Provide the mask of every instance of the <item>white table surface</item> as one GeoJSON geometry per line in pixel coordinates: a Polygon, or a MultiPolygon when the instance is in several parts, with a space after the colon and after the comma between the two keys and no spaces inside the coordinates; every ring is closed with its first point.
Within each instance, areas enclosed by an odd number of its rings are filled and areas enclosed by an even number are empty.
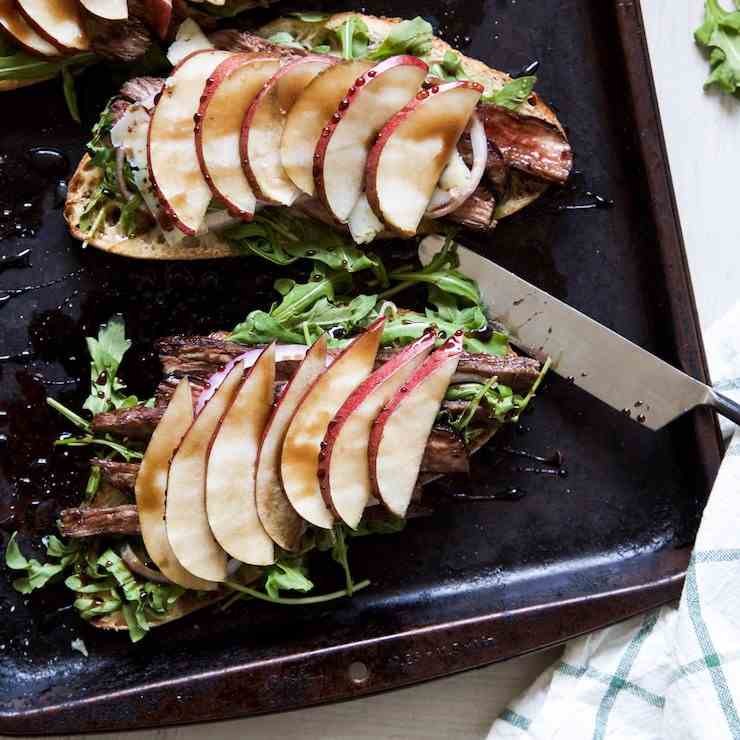
{"type": "MultiPolygon", "coordinates": [[[[740,170],[740,100],[703,93],[702,85],[707,73],[707,64],[692,40],[692,31],[702,19],[703,0],[642,0],[669,155],[702,326],[706,328],[737,300],[740,275],[740,207],[738,177],[740,170]]],[[[484,737],[497,713],[559,654],[556,649],[411,688],[340,704],[217,724],[101,737],[134,740],[194,740],[202,738],[268,738],[272,740],[407,739],[442,740],[484,737]]]]}

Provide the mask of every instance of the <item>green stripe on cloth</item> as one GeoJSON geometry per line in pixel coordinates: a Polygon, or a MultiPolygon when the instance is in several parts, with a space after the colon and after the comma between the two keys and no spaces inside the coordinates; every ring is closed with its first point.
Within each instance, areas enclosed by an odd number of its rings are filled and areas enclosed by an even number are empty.
{"type": "Polygon", "coordinates": [[[656,612],[646,616],[640,628],[628,645],[619,663],[615,674],[611,679],[607,690],[599,705],[595,720],[594,740],[603,740],[606,734],[606,728],[609,716],[618,694],[625,686],[626,680],[642,645],[657,623],[658,613],[656,612]]]}
{"type": "Polygon", "coordinates": [[[729,653],[713,654],[678,667],[670,674],[666,685],[669,686],[681,679],[703,671],[716,663],[721,663],[723,666],[736,661],[740,658],[740,651],[733,651],[729,653]]]}
{"type": "Polygon", "coordinates": [[[704,657],[704,661],[709,669],[712,680],[719,702],[732,735],[736,738],[740,737],[740,721],[724,672],[718,659],[718,654],[714,647],[708,628],[702,616],[696,576],[696,567],[693,555],[686,575],[685,588],[685,595],[688,612],[704,657]]]}
{"type": "MultiPolygon", "coordinates": [[[[585,675],[607,685],[611,684],[614,677],[611,675],[598,670],[592,667],[580,666],[576,666],[561,661],[556,667],[555,670],[560,673],[572,677],[579,678],[585,675]]],[[[665,704],[665,699],[662,695],[656,694],[643,688],[631,681],[624,680],[622,683],[622,689],[645,701],[652,706],[659,708],[663,708],[665,704]]]]}
{"type": "Polygon", "coordinates": [[[692,555],[692,559],[697,563],[724,562],[730,562],[740,560],[740,549],[717,549],[715,550],[697,551],[692,555]]]}
{"type": "Polygon", "coordinates": [[[529,729],[531,723],[529,719],[507,708],[502,713],[499,718],[500,719],[511,724],[519,729],[526,731],[529,729]]]}

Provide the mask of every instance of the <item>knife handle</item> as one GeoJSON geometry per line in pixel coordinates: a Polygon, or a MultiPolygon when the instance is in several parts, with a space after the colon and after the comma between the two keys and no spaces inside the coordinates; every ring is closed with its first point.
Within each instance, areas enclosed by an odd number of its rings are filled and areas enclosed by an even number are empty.
{"type": "Polygon", "coordinates": [[[740,405],[731,399],[715,391],[712,391],[709,399],[707,405],[715,410],[724,417],[732,421],[736,424],[740,425],[740,405]]]}

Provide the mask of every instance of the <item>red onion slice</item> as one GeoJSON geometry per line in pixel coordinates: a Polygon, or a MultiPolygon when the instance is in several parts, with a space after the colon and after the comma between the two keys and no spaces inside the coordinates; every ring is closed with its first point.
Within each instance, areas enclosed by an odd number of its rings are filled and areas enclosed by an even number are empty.
{"type": "Polygon", "coordinates": [[[125,153],[123,147],[118,147],[116,151],[116,178],[119,189],[121,193],[128,202],[134,196],[128,189],[125,181],[124,172],[125,153]]]}
{"type": "Polygon", "coordinates": [[[430,218],[434,219],[442,217],[451,213],[461,206],[474,192],[482,180],[485,170],[488,154],[488,144],[484,127],[477,113],[473,113],[469,124],[473,159],[473,163],[468,182],[462,187],[454,188],[449,191],[449,200],[442,204],[428,209],[425,215],[430,218]]]}
{"type": "MultiPolygon", "coordinates": [[[[253,366],[262,352],[264,348],[260,347],[248,350],[230,361],[220,370],[209,377],[205,388],[198,398],[195,408],[195,414],[197,415],[214,394],[237,363],[243,362],[245,369],[253,366]]],[[[304,345],[294,345],[286,344],[276,346],[276,362],[295,360],[302,360],[309,348],[304,345]]]]}
{"type": "Polygon", "coordinates": [[[164,574],[147,566],[135,552],[127,542],[120,549],[120,555],[123,560],[131,571],[153,582],[165,584],[172,584],[171,580],[167,578],[164,574]]]}

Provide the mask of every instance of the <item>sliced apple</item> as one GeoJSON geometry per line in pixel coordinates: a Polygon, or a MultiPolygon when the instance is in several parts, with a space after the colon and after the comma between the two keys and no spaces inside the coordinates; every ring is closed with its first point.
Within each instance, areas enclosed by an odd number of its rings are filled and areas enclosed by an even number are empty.
{"type": "Polygon", "coordinates": [[[384,317],[375,322],[349,345],[318,378],[306,394],[296,410],[285,437],[281,459],[281,477],[286,496],[298,514],[309,523],[322,528],[331,528],[335,517],[324,501],[319,483],[319,461],[322,454],[321,446],[332,419],[352,392],[372,371],[384,324],[384,317]]]}
{"type": "Polygon", "coordinates": [[[256,502],[258,515],[267,533],[278,546],[288,551],[299,551],[306,522],[298,515],[286,496],[281,483],[280,464],[285,434],[296,410],[308,390],[325,369],[327,361],[327,342],[325,336],[321,336],[308,351],[277,401],[266,426],[260,447],[256,473],[256,502]]]}
{"type": "Polygon", "coordinates": [[[382,61],[356,80],[351,92],[340,103],[328,124],[328,132],[320,135],[314,157],[314,180],[317,194],[327,208],[339,222],[346,223],[364,190],[365,172],[368,154],[381,130],[388,120],[414,98],[427,74],[428,66],[416,56],[400,55],[382,61]]]}
{"type": "Polygon", "coordinates": [[[149,0],[147,7],[148,21],[160,38],[164,40],[167,36],[172,18],[172,0],[149,0]]]}
{"type": "Polygon", "coordinates": [[[231,56],[230,52],[211,50],[207,50],[194,53],[184,59],[173,71],[167,81],[152,114],[147,143],[149,176],[165,214],[185,234],[191,236],[196,234],[204,219],[212,194],[199,166],[195,143],[194,126],[193,122],[206,81],[219,64],[231,56]]]}
{"type": "Polygon", "coordinates": [[[480,98],[483,88],[477,83],[466,81],[453,81],[420,92],[409,104],[386,123],[368,157],[366,175],[366,184],[368,200],[377,217],[402,236],[413,236],[428,206],[441,175],[480,98]]]}
{"type": "Polygon", "coordinates": [[[396,354],[371,374],[349,397],[338,411],[329,427],[322,444],[323,455],[319,462],[319,478],[321,491],[325,502],[339,518],[352,528],[356,528],[371,497],[372,491],[369,474],[368,449],[371,429],[375,420],[385,404],[389,401],[424,361],[433,348],[436,337],[433,332],[428,332],[415,342],[396,354]]]}
{"type": "Polygon", "coordinates": [[[184,588],[210,590],[217,588],[216,583],[195,577],[181,566],[170,545],[165,524],[165,507],[168,473],[172,456],[193,421],[193,405],[188,378],[183,378],[179,383],[165,411],[150,440],[136,478],[135,489],[136,500],[144,545],[150,558],[167,578],[184,588]]]}
{"type": "Polygon", "coordinates": [[[26,21],[23,16],[19,13],[14,0],[0,0],[0,27],[6,31],[23,49],[30,53],[47,57],[59,56],[59,50],[36,32],[26,21]]]}
{"type": "Polygon", "coordinates": [[[257,456],[264,429],[272,407],[275,377],[275,343],[266,348],[252,367],[221,422],[212,442],[208,458],[206,485],[206,508],[211,529],[217,541],[229,555],[245,563],[256,565],[268,565],[275,561],[275,546],[258,518],[255,497],[255,476],[257,456]]]}
{"type": "Polygon", "coordinates": [[[215,70],[206,83],[196,115],[195,134],[196,148],[201,170],[214,196],[222,200],[231,214],[245,220],[250,220],[255,213],[256,198],[242,167],[240,152],[240,138],[244,117],[253,100],[278,69],[280,62],[278,58],[262,57],[251,54],[238,54],[223,61],[215,70]]]}
{"type": "Polygon", "coordinates": [[[40,36],[61,51],[71,53],[88,50],[89,46],[89,40],[85,32],[80,19],[78,0],[16,0],[17,7],[27,21],[40,36]]]}
{"type": "Polygon", "coordinates": [[[356,80],[371,68],[371,63],[362,60],[338,62],[324,71],[313,80],[294,104],[287,116],[280,146],[280,157],[286,173],[293,183],[302,191],[309,195],[315,195],[314,174],[314,155],[323,131],[356,80]]]}
{"type": "Polygon", "coordinates": [[[289,62],[279,70],[254,99],[244,118],[241,139],[241,155],[244,171],[252,188],[259,199],[274,204],[291,205],[301,192],[289,178],[282,164],[280,153],[280,145],[287,115],[306,87],[318,74],[336,62],[331,57],[307,56],[289,62]]]}
{"type": "Polygon", "coordinates": [[[207,580],[219,582],[224,580],[226,575],[226,554],[213,536],[207,516],[205,494],[208,452],[211,442],[220,422],[235,396],[244,377],[243,366],[236,365],[213,396],[197,416],[183,438],[171,461],[168,482],[165,515],[167,534],[172,549],[181,565],[193,575],[207,580]]]}
{"type": "Polygon", "coordinates": [[[374,495],[396,516],[404,518],[414,491],[428,439],[451,379],[457,368],[463,345],[462,333],[458,332],[440,348],[432,353],[386,405],[373,424],[368,444],[369,475],[374,495]]]}
{"type": "Polygon", "coordinates": [[[80,5],[92,14],[100,18],[113,21],[128,19],[128,5],[127,0],[80,0],[80,5]]]}

